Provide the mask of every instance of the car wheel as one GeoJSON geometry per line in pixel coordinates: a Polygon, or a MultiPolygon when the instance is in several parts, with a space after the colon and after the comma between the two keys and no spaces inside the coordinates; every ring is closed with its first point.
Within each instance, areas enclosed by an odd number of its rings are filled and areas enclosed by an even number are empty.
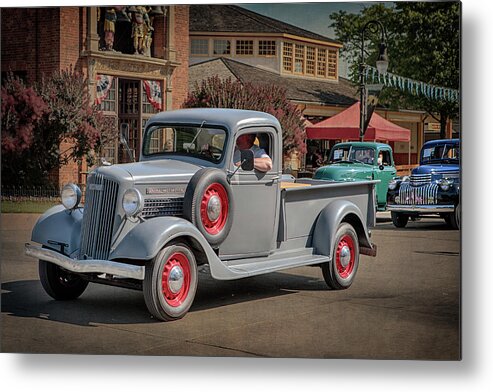
{"type": "Polygon", "coordinates": [[[449,226],[453,229],[456,229],[454,230],[460,229],[460,204],[458,204],[455,208],[453,213],[450,213],[445,219],[445,220],[449,226]]]}
{"type": "Polygon", "coordinates": [[[78,298],[85,290],[89,282],[85,280],[78,275],[65,270],[57,265],[43,260],[39,260],[39,273],[41,284],[48,295],[57,300],[70,300],[78,298]]]}
{"type": "Polygon", "coordinates": [[[391,218],[393,223],[395,227],[400,228],[404,228],[407,224],[410,216],[395,212],[391,212],[391,218]]]}
{"type": "Polygon", "coordinates": [[[226,238],[231,228],[232,222],[233,203],[232,192],[224,172],[213,168],[205,168],[200,170],[192,177],[187,188],[184,199],[184,217],[195,225],[211,246],[216,247],[220,245],[226,238]]]}
{"type": "Polygon", "coordinates": [[[339,290],[349,288],[354,280],[359,263],[359,244],[357,235],[353,227],[347,223],[342,223],[337,229],[331,261],[321,264],[323,276],[326,283],[330,288],[339,290]]]}
{"type": "Polygon", "coordinates": [[[145,302],[150,313],[156,318],[163,321],[170,321],[180,319],[187,313],[193,302],[197,287],[198,280],[197,267],[194,255],[188,246],[182,243],[174,243],[163,248],[158,254],[145,268],[145,277],[143,285],[144,296],[145,302]]]}

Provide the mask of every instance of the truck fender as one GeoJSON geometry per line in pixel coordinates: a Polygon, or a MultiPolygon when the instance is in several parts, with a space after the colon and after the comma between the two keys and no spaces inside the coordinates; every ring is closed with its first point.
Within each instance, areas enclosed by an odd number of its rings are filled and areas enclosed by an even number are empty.
{"type": "Polygon", "coordinates": [[[199,264],[208,263],[210,267],[211,275],[216,278],[229,273],[228,269],[218,257],[207,241],[195,226],[190,222],[182,218],[165,216],[153,218],[140,223],[130,230],[110,254],[110,260],[121,259],[150,260],[155,257],[162,248],[171,241],[179,238],[183,239],[193,247],[192,251],[200,251],[198,256],[196,252],[196,257],[199,264]]]}
{"type": "Polygon", "coordinates": [[[59,251],[67,255],[70,255],[80,248],[80,238],[83,214],[82,209],[68,210],[62,205],[57,205],[46,211],[38,220],[34,226],[32,232],[31,240],[49,248],[59,251]]]}
{"type": "Polygon", "coordinates": [[[332,258],[336,232],[341,222],[347,222],[353,226],[358,236],[359,244],[360,248],[371,248],[372,246],[366,229],[364,225],[365,220],[362,215],[360,210],[354,203],[344,200],[336,200],[325,207],[318,216],[313,235],[312,245],[316,254],[326,255],[332,258]]]}

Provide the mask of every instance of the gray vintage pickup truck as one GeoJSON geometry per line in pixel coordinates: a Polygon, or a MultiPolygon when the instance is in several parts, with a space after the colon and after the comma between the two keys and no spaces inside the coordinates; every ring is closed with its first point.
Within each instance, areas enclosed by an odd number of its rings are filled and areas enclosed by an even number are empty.
{"type": "Polygon", "coordinates": [[[346,289],[353,283],[361,254],[376,256],[376,249],[370,240],[369,229],[375,224],[374,187],[376,181],[338,182],[308,179],[282,183],[282,131],[277,119],[265,113],[230,109],[186,109],[156,114],[146,125],[139,162],[99,167],[88,176],[83,207],[80,188],[70,183],[62,189],[62,205],[54,207],[41,216],[33,229],[32,240],[40,245],[26,244],[26,254],[39,259],[40,280],[46,292],[57,300],[75,299],[83,293],[89,282],[94,282],[142,290],[149,312],[158,319],[167,321],[182,318],[192,305],[198,282],[198,266],[208,263],[211,276],[219,280],[237,279],[305,265],[319,265],[328,286],[334,289],[346,289]],[[236,150],[236,141],[242,134],[255,134],[255,145],[246,150],[236,150]],[[272,160],[272,168],[265,173],[254,169],[255,157],[267,154],[272,160]]]}

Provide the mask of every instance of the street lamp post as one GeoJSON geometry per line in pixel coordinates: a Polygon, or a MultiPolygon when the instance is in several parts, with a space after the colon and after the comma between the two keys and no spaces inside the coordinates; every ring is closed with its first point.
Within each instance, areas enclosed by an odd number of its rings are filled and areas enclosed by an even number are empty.
{"type": "Polygon", "coordinates": [[[360,73],[360,122],[359,127],[360,141],[363,141],[366,130],[365,121],[367,117],[367,92],[364,75],[365,63],[365,54],[364,50],[365,40],[364,36],[367,29],[375,33],[379,28],[381,32],[381,41],[379,45],[379,57],[376,62],[376,66],[379,73],[386,73],[388,68],[388,63],[386,39],[386,33],[383,25],[380,21],[372,20],[365,24],[361,31],[361,54],[359,71],[360,73]]]}

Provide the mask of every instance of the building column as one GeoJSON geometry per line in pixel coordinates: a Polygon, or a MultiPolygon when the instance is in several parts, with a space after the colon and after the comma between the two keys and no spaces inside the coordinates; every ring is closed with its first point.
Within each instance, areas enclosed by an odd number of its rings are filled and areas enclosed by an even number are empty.
{"type": "Polygon", "coordinates": [[[97,17],[98,7],[87,7],[87,35],[86,50],[92,52],[97,52],[99,49],[99,37],[97,33],[97,17]]]}
{"type": "Polygon", "coordinates": [[[168,10],[167,21],[167,40],[166,44],[167,48],[167,60],[172,61],[176,61],[175,36],[175,6],[169,6],[168,10]]]}

